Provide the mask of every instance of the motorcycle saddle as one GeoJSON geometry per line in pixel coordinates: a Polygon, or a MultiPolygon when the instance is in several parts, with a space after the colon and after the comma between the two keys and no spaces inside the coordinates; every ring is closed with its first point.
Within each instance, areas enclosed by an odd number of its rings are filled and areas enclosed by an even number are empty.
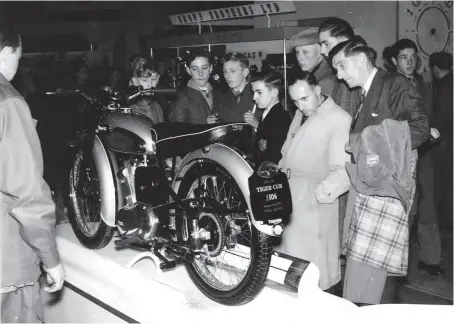
{"type": "Polygon", "coordinates": [[[199,124],[179,123],[174,122],[170,123],[162,123],[152,126],[156,136],[156,150],[159,157],[164,158],[184,155],[192,151],[202,148],[207,145],[220,142],[240,148],[252,146],[252,127],[246,123],[235,123],[205,124],[199,124]]]}

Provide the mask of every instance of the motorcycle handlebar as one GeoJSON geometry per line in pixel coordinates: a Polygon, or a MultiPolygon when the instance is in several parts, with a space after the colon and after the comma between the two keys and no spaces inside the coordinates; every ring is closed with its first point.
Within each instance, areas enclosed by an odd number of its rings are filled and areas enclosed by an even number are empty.
{"type": "Polygon", "coordinates": [[[58,89],[55,91],[50,91],[46,92],[46,95],[50,95],[63,94],[63,95],[68,94],[74,94],[78,93],[84,97],[86,99],[92,103],[97,102],[95,101],[97,100],[87,93],[79,89],[69,89],[71,90],[65,89],[58,89]]]}
{"type": "Polygon", "coordinates": [[[172,94],[176,93],[176,89],[170,88],[151,88],[145,89],[141,86],[138,86],[136,92],[126,97],[126,101],[128,102],[142,95],[150,95],[154,96],[156,94],[172,94]]]}
{"type": "MultiPolygon", "coordinates": [[[[146,96],[149,95],[153,96],[157,94],[175,94],[177,89],[171,88],[153,88],[145,89],[141,86],[138,86],[132,94],[124,96],[120,93],[115,92],[104,89],[107,93],[109,97],[115,101],[121,101],[123,97],[126,102],[129,102],[138,97],[144,95],[146,96]]],[[[50,91],[46,92],[46,95],[52,95],[63,94],[61,95],[70,94],[75,94],[77,93],[81,95],[91,103],[97,102],[97,99],[85,92],[79,89],[58,89],[54,91],[50,91]]]]}

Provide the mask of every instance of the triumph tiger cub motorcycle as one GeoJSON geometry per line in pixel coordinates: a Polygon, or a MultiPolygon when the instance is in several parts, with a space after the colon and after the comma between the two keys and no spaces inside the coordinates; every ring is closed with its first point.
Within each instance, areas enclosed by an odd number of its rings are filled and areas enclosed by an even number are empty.
{"type": "MultiPolygon", "coordinates": [[[[231,124],[199,125],[180,123],[154,124],[145,116],[132,111],[127,105],[135,98],[145,95],[152,95],[160,90],[144,90],[139,88],[129,97],[106,88],[98,100],[79,91],[99,112],[96,125],[82,145],[77,149],[69,178],[70,202],[69,219],[76,236],[85,247],[92,249],[101,249],[110,242],[116,228],[121,236],[115,243],[117,247],[132,245],[144,247],[152,251],[161,261],[160,269],[174,268],[178,263],[184,263],[190,277],[197,287],[210,299],[225,305],[241,305],[253,300],[263,287],[268,274],[272,252],[272,242],[283,233],[283,219],[252,212],[248,179],[255,173],[245,154],[233,146],[245,134],[252,134],[252,128],[246,123],[231,124]],[[175,161],[177,156],[182,158],[177,168],[175,161]],[[165,161],[173,161],[171,169],[165,161]]],[[[271,166],[259,172],[269,177],[276,172],[271,166]]],[[[278,196],[268,194],[273,201],[278,196]]]]}

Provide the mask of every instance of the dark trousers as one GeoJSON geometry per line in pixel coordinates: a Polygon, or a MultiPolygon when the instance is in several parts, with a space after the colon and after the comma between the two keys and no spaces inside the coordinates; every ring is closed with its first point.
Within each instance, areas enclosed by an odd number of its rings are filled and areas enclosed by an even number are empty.
{"type": "Polygon", "coordinates": [[[433,152],[433,158],[435,174],[435,187],[436,201],[439,217],[439,223],[442,228],[453,228],[453,147],[446,141],[437,146],[433,152]]]}
{"type": "Polygon", "coordinates": [[[343,236],[343,229],[344,221],[346,213],[348,198],[349,193],[347,190],[347,192],[338,197],[339,207],[339,232],[340,246],[342,250],[343,236]]]}
{"type": "Polygon", "coordinates": [[[378,269],[370,266],[364,263],[347,258],[346,270],[344,279],[343,294],[344,298],[354,303],[362,305],[367,304],[383,304],[396,303],[397,297],[396,291],[397,277],[389,276],[387,271],[378,269]]]}
{"type": "Polygon", "coordinates": [[[440,232],[438,222],[437,211],[435,199],[435,175],[433,161],[433,151],[429,151],[419,158],[418,165],[418,184],[419,194],[418,200],[413,203],[417,206],[416,218],[417,238],[419,250],[419,260],[427,264],[436,265],[440,264],[441,258],[441,243],[440,232]]]}

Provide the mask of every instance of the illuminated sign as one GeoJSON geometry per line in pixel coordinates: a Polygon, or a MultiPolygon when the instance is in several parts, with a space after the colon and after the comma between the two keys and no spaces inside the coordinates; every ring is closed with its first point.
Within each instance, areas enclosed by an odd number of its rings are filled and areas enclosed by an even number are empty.
{"type": "Polygon", "coordinates": [[[280,1],[278,2],[273,2],[253,4],[217,9],[186,13],[169,16],[172,25],[191,25],[199,23],[222,20],[232,19],[247,18],[271,14],[280,14],[282,13],[297,12],[293,1],[280,1]]]}
{"type": "Polygon", "coordinates": [[[262,60],[266,59],[267,55],[264,51],[258,50],[259,51],[246,52],[242,52],[242,53],[246,58],[250,60],[254,60],[257,59],[262,60]]]}

